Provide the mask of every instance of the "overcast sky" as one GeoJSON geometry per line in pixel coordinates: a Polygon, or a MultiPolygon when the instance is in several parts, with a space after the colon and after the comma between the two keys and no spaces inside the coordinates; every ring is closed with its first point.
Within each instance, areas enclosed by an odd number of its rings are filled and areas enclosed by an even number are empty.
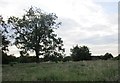
{"type": "MultiPolygon", "coordinates": [[[[70,48],[71,48],[77,44],[80,46],[81,46],[85,45],[89,47],[92,54],[93,55],[103,55],[107,52],[111,53],[115,56],[118,55],[118,1],[120,0],[0,0],[0,15],[1,15],[6,19],[10,16],[22,16],[28,8],[32,7],[31,6],[40,8],[46,12],[51,13],[56,13],[57,17],[58,15],[58,20],[63,23],[62,24],[61,27],[55,31],[58,35],[58,36],[62,38],[64,42],[64,46],[66,50],[66,54],[69,55],[70,53],[70,48]]],[[[10,52],[14,54],[14,52],[16,56],[19,56],[19,53],[17,49],[15,49],[15,46],[11,46],[13,47],[10,47],[10,52]]]]}

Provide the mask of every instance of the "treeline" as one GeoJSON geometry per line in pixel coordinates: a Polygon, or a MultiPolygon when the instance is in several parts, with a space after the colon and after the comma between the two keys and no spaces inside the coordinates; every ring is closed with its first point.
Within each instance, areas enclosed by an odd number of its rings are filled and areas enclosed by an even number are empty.
{"type": "MultiPolygon", "coordinates": [[[[88,47],[87,46],[83,46],[81,47],[80,45],[80,47],[77,45],[71,49],[71,55],[69,56],[63,56],[65,57],[61,56],[57,57],[58,56],[44,56],[43,58],[39,58],[39,61],[42,62],[57,62],[55,63],[61,62],[76,61],[91,60],[119,60],[120,58],[120,53],[118,56],[114,57],[113,56],[111,53],[106,53],[105,55],[97,56],[92,56],[90,52],[88,47]]],[[[3,64],[7,64],[12,62],[15,63],[13,62],[22,63],[31,63],[36,62],[36,58],[35,56],[23,55],[21,51],[20,52],[21,56],[20,57],[16,57],[12,55],[8,55],[4,53],[3,52],[2,62],[3,64]]]]}
{"type": "MultiPolygon", "coordinates": [[[[3,55],[2,60],[2,64],[16,63],[31,63],[36,62],[36,57],[34,56],[23,56],[17,57],[10,55],[11,56],[3,55]]],[[[51,61],[52,62],[56,62],[57,64],[58,61],[62,61],[63,59],[63,57],[52,57],[52,56],[46,59],[47,58],[39,58],[39,62],[47,62],[51,61]]]]}
{"type": "MultiPolygon", "coordinates": [[[[4,56],[3,54],[2,60],[2,64],[8,64],[12,62],[23,63],[29,63],[36,62],[36,57],[34,56],[21,56],[23,57],[19,56],[21,57],[16,57],[11,55],[7,56],[6,53],[4,56]]],[[[57,62],[55,63],[60,62],[64,62],[71,61],[75,61],[75,60],[72,60],[74,59],[70,56],[66,56],[64,57],[53,57],[55,58],[51,57],[47,58],[48,59],[44,58],[39,58],[39,61],[42,62],[50,62],[48,61],[53,62],[57,62]]],[[[115,57],[108,57],[106,56],[107,52],[104,56],[91,56],[91,59],[89,60],[110,60],[108,59],[115,60],[119,60],[120,59],[120,55],[115,57]]],[[[82,61],[82,60],[78,60],[80,61],[82,61]]],[[[77,59],[76,62],[77,61],[78,61],[77,59]]]]}

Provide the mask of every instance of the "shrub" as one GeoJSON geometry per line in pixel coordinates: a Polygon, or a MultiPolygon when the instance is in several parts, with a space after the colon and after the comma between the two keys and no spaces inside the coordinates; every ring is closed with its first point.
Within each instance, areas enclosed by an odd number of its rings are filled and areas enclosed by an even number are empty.
{"type": "Polygon", "coordinates": [[[113,58],[113,57],[111,53],[107,53],[103,56],[103,60],[107,60],[113,58]]]}
{"type": "Polygon", "coordinates": [[[74,62],[75,61],[86,60],[90,60],[91,58],[91,54],[88,47],[86,46],[81,47],[81,46],[76,45],[76,46],[71,49],[70,49],[72,53],[71,56],[74,62]]]}

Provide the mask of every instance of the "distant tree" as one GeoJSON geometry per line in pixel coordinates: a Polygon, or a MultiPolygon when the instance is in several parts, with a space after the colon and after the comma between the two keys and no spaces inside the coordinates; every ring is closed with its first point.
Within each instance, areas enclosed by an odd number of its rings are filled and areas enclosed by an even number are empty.
{"type": "Polygon", "coordinates": [[[57,56],[52,55],[52,56],[49,57],[50,61],[53,61],[57,63],[58,62],[57,58],[58,60],[57,56]]]}
{"type": "Polygon", "coordinates": [[[34,56],[19,56],[21,57],[17,57],[17,62],[22,63],[31,63],[36,62],[36,57],[34,56]]]}
{"type": "Polygon", "coordinates": [[[45,55],[43,59],[44,59],[45,63],[47,61],[50,61],[50,56],[49,55],[45,55]]]}
{"type": "Polygon", "coordinates": [[[15,29],[15,34],[17,35],[15,39],[16,39],[15,44],[18,48],[24,50],[24,52],[31,51],[35,51],[36,55],[36,61],[38,64],[39,60],[39,56],[46,56],[44,57],[48,56],[48,57],[52,56],[56,57],[60,56],[64,54],[64,48],[62,48],[63,44],[63,42],[61,38],[57,38],[57,36],[54,32],[54,29],[57,29],[61,23],[57,23],[56,19],[59,18],[54,14],[52,13],[48,14],[41,11],[40,9],[31,7],[27,12],[21,19],[17,17],[11,17],[8,19],[8,23],[11,23],[13,26],[14,31],[15,29]]]}
{"type": "Polygon", "coordinates": [[[72,60],[71,56],[67,56],[63,58],[63,62],[71,61],[72,60]]]}
{"type": "Polygon", "coordinates": [[[61,61],[63,60],[63,56],[59,56],[57,57],[58,59],[56,60],[61,61]]]}
{"type": "Polygon", "coordinates": [[[101,58],[101,61],[103,56],[101,55],[99,56],[91,56],[91,60],[100,60],[101,58]]]}
{"type": "Polygon", "coordinates": [[[13,55],[9,55],[8,58],[9,62],[17,62],[17,58],[13,55]]]}
{"type": "Polygon", "coordinates": [[[36,62],[36,57],[34,56],[29,56],[28,58],[28,62],[36,62]]]}
{"type": "Polygon", "coordinates": [[[29,54],[28,53],[22,50],[21,52],[20,50],[20,54],[19,61],[21,63],[28,63],[30,61],[28,60],[29,54]]]}
{"type": "Polygon", "coordinates": [[[5,54],[2,50],[2,64],[8,64],[9,62],[8,56],[6,52],[5,54]]]}
{"type": "Polygon", "coordinates": [[[80,50],[78,45],[74,47],[72,48],[74,49],[70,49],[72,53],[71,56],[74,62],[75,61],[79,61],[80,59],[80,50]]]}
{"type": "Polygon", "coordinates": [[[18,58],[18,62],[21,63],[28,63],[28,61],[27,56],[21,56],[18,58]]]}
{"type": "Polygon", "coordinates": [[[54,55],[52,56],[44,56],[43,60],[44,58],[44,61],[50,61],[58,63],[56,62],[61,61],[63,60],[63,56],[59,55],[55,56],[54,55]]]}
{"type": "Polygon", "coordinates": [[[103,56],[103,60],[107,60],[113,58],[113,55],[111,53],[107,53],[103,56]]]}
{"type": "Polygon", "coordinates": [[[113,60],[120,60],[120,54],[117,55],[119,56],[114,57],[113,60]]]}
{"type": "Polygon", "coordinates": [[[81,47],[80,45],[80,47],[77,45],[71,49],[72,54],[71,55],[71,56],[74,62],[75,61],[86,60],[90,60],[91,58],[91,54],[88,47],[86,46],[81,47]]]}

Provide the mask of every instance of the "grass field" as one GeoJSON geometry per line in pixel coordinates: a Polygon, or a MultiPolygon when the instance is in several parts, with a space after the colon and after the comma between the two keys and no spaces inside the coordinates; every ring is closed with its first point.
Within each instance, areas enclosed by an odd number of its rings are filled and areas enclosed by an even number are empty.
{"type": "Polygon", "coordinates": [[[2,80],[5,81],[117,81],[118,79],[118,61],[106,60],[108,61],[97,60],[99,61],[85,61],[73,62],[69,62],[51,63],[38,63],[40,64],[32,63],[21,63],[14,64],[14,66],[7,65],[3,65],[2,68],[2,75],[3,73],[2,80]]]}

